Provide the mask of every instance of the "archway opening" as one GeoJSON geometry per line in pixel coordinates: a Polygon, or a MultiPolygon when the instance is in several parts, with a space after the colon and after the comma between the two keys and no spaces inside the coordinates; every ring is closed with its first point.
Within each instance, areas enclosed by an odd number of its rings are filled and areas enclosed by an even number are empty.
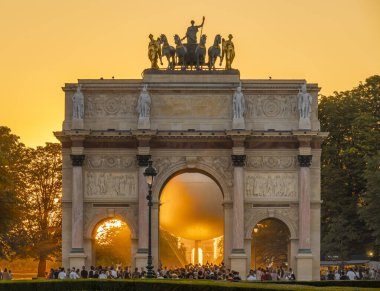
{"type": "Polygon", "coordinates": [[[251,269],[266,268],[275,268],[277,269],[281,267],[286,269],[289,263],[290,249],[290,232],[286,224],[279,220],[274,218],[269,218],[263,220],[256,224],[252,231],[251,256],[251,269]]]}
{"type": "Polygon", "coordinates": [[[122,220],[115,218],[104,220],[98,224],[94,231],[94,261],[96,266],[131,266],[131,231],[128,225],[122,220]]]}
{"type": "Polygon", "coordinates": [[[164,268],[181,267],[190,264],[218,264],[222,262],[223,256],[224,220],[222,201],[223,201],[223,195],[219,187],[213,179],[201,173],[193,172],[189,173],[182,173],[171,178],[166,184],[161,193],[160,200],[160,233],[159,250],[160,262],[164,268]]]}

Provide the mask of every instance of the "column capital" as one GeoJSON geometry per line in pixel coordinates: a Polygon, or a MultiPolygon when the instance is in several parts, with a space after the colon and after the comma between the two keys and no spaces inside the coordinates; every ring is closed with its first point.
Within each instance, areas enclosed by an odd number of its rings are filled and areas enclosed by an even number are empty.
{"type": "Polygon", "coordinates": [[[245,165],[246,155],[231,155],[233,166],[238,167],[243,167],[245,165]]]}
{"type": "Polygon", "coordinates": [[[136,155],[138,163],[139,166],[142,167],[147,167],[148,165],[148,161],[150,160],[151,156],[152,155],[136,155]]]}
{"type": "Polygon", "coordinates": [[[83,163],[85,159],[85,155],[82,154],[80,155],[71,154],[70,156],[72,163],[73,166],[83,166],[83,163]]]}
{"type": "Polygon", "coordinates": [[[300,167],[310,167],[312,159],[312,155],[298,155],[298,160],[300,167]]]}

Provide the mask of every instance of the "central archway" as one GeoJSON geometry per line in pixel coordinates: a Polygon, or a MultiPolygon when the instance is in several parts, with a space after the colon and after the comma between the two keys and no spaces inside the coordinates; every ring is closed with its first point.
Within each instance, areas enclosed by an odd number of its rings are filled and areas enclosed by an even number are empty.
{"type": "Polygon", "coordinates": [[[188,264],[219,264],[223,259],[223,239],[224,233],[223,194],[219,186],[214,180],[204,173],[192,171],[178,173],[170,178],[162,189],[160,197],[160,203],[159,222],[160,227],[159,240],[159,251],[160,261],[163,267],[175,267],[184,266],[188,264]]]}

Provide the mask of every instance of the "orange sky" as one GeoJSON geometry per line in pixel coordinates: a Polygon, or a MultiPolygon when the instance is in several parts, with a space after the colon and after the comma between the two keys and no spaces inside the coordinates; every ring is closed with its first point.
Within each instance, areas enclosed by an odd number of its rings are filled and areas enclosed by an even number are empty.
{"type": "Polygon", "coordinates": [[[322,94],[329,94],[336,90],[348,90],[369,76],[380,72],[380,0],[374,0],[217,0],[200,0],[184,1],[174,0],[158,1],[138,0],[0,0],[0,125],[6,125],[29,146],[43,145],[45,141],[56,141],[51,131],[60,130],[63,119],[63,93],[60,89],[65,82],[74,82],[81,78],[140,78],[142,70],[148,67],[147,51],[148,35],[165,33],[173,45],[172,36],[177,33],[183,36],[192,18],[199,24],[202,16],[206,16],[204,31],[208,36],[208,46],[218,32],[225,37],[231,32],[234,36],[236,55],[233,67],[240,69],[242,78],[304,78],[311,82],[318,82],[322,88],[322,94]]]}

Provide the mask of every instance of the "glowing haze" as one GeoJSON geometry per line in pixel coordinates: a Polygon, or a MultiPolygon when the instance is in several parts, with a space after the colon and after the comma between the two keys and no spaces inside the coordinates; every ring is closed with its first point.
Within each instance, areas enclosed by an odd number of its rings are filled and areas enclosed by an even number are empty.
{"type": "Polygon", "coordinates": [[[185,173],[175,177],[168,182],[162,192],[160,202],[160,227],[174,235],[191,240],[205,240],[215,238],[223,235],[223,209],[222,205],[223,197],[219,188],[215,182],[210,178],[202,174],[196,173],[185,173]]]}
{"type": "Polygon", "coordinates": [[[1,37],[0,54],[0,125],[7,125],[29,146],[43,145],[45,141],[56,141],[51,131],[60,130],[63,118],[64,100],[61,88],[65,82],[74,82],[78,79],[89,78],[140,78],[142,70],[148,67],[147,48],[149,32],[156,37],[163,32],[173,45],[172,35],[177,34],[183,36],[192,18],[199,25],[204,14],[206,20],[203,32],[208,35],[208,46],[218,32],[224,36],[233,33],[236,52],[234,67],[240,70],[242,78],[304,78],[311,82],[318,82],[322,88],[322,94],[330,94],[334,90],[345,90],[350,89],[369,76],[379,72],[380,64],[380,16],[380,0],[265,0],[248,0],[226,1],[195,0],[179,2],[175,0],[159,1],[97,0],[34,0],[1,0],[0,5],[0,33],[1,37]]]}

